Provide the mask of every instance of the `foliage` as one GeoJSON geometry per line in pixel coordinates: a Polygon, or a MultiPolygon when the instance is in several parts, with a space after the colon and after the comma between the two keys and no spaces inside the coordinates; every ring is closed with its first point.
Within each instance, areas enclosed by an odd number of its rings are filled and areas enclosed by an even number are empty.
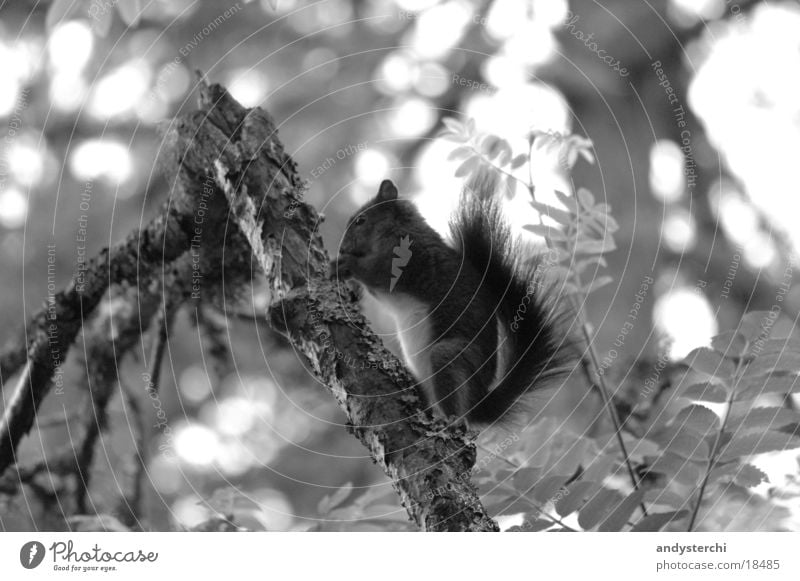
{"type": "Polygon", "coordinates": [[[800,421],[800,412],[784,407],[756,407],[756,399],[767,393],[795,393],[800,391],[797,372],[800,361],[800,344],[792,339],[770,338],[776,312],[749,312],[742,320],[738,328],[712,338],[711,347],[693,350],[684,360],[691,369],[686,378],[700,377],[701,381],[692,383],[683,390],[678,386],[678,396],[692,401],[726,403],[721,418],[708,407],[699,403],[693,403],[681,409],[669,423],[648,433],[648,438],[659,444],[661,455],[656,458],[652,470],[663,473],[668,479],[682,474],[693,513],[689,529],[694,527],[702,502],[725,493],[729,486],[753,487],[768,479],[763,472],[746,461],[748,456],[800,447],[800,438],[794,435],[794,428],[800,421]]]}
{"type": "Polygon", "coordinates": [[[318,506],[320,521],[313,529],[320,531],[411,531],[416,530],[400,503],[394,490],[386,485],[377,485],[369,487],[362,494],[354,494],[352,484],[348,483],[331,494],[323,497],[318,506]],[[345,501],[350,497],[355,497],[350,503],[345,501]]]}
{"type": "MultiPolygon", "coordinates": [[[[800,439],[793,434],[800,423],[800,413],[786,407],[756,407],[755,400],[765,394],[784,394],[800,392],[797,370],[800,366],[800,343],[794,340],[769,338],[777,313],[755,312],[746,315],[737,329],[714,337],[709,347],[695,350],[684,359],[686,371],[673,391],[672,398],[691,402],[673,412],[648,420],[635,436],[631,425],[619,426],[617,435],[636,453],[630,457],[622,440],[618,449],[582,434],[573,434],[548,417],[534,425],[515,452],[522,462],[499,455],[507,467],[498,471],[481,471],[473,477],[484,493],[489,511],[498,516],[523,514],[523,522],[510,530],[657,530],[669,525],[695,529],[701,506],[721,506],[732,488],[753,488],[768,479],[764,473],[747,461],[751,455],[800,447],[800,439]],[[622,465],[635,461],[639,477],[626,484],[622,465]],[[571,515],[576,516],[577,528],[562,521],[571,515]],[[718,404],[715,411],[707,404],[718,404]]],[[[589,190],[579,187],[574,195],[555,191],[560,208],[537,202],[532,179],[526,181],[516,174],[526,164],[532,165],[535,147],[557,152],[564,168],[570,170],[579,157],[593,161],[588,139],[535,131],[528,135],[529,152],[515,155],[508,141],[496,136],[477,133],[475,123],[446,119],[443,137],[457,144],[449,159],[461,161],[455,174],[466,179],[480,171],[494,172],[502,181],[522,183],[531,193],[531,206],[539,213],[539,223],[524,227],[545,240],[553,257],[552,273],[561,278],[579,310],[578,318],[586,322],[582,307],[586,295],[612,282],[610,276],[598,276],[598,270],[607,265],[602,255],[614,249],[613,233],[619,228],[607,204],[597,202],[589,190]]]]}
{"type": "MultiPolygon", "coordinates": [[[[780,339],[764,338],[759,353],[748,352],[759,340],[747,339],[748,332],[758,335],[763,314],[750,314],[736,330],[716,337],[709,348],[695,352],[685,362],[692,368],[669,391],[670,402],[682,404],[657,415],[625,418],[623,437],[631,453],[627,455],[605,440],[606,432],[576,434],[548,417],[527,430],[519,447],[491,461],[504,467],[484,467],[472,477],[487,494],[485,498],[499,516],[524,515],[522,530],[565,530],[551,515],[575,529],[601,515],[594,528],[616,526],[640,494],[625,479],[624,461],[633,462],[650,516],[638,519],[636,506],[627,518],[633,523],[687,528],[693,511],[695,524],[719,522],[728,507],[746,503],[741,498],[748,488],[764,483],[766,476],[748,461],[749,455],[797,446],[797,412],[779,405],[781,396],[798,391],[796,378],[797,344],[780,339]],[[537,508],[523,500],[514,505],[510,499],[530,498],[537,508]],[[558,501],[545,502],[566,491],[558,501]],[[620,499],[633,499],[624,506],[620,499]]],[[[456,174],[464,178],[486,168],[501,176],[507,196],[515,195],[518,185],[529,190],[531,206],[541,215],[540,221],[525,228],[546,240],[553,252],[552,272],[559,275],[571,300],[582,306],[586,296],[614,281],[599,271],[606,268],[606,254],[615,248],[613,235],[618,228],[609,208],[585,189],[556,193],[558,205],[544,205],[533,196],[531,150],[553,153],[564,170],[569,170],[581,159],[593,162],[591,142],[579,136],[531,130],[526,151],[515,151],[508,139],[476,132],[475,123],[446,120],[446,138],[456,144],[451,157],[460,161],[456,174]]],[[[370,488],[363,494],[347,485],[318,506],[325,530],[409,526],[398,504],[388,487],[370,488]]],[[[92,30],[98,37],[108,37],[112,25],[155,25],[156,19],[141,16],[146,3],[136,0],[100,3],[83,0],[53,0],[47,14],[47,28],[71,18],[89,18],[92,30]]],[[[347,464],[335,460],[321,466],[317,458],[311,470],[300,460],[295,477],[303,469],[330,475],[347,464]]],[[[305,378],[282,370],[278,374],[299,385],[305,378]]],[[[225,61],[229,69],[252,66],[250,61],[225,61]]],[[[261,451],[275,446],[272,438],[251,447],[261,451]]],[[[103,197],[96,194],[94,211],[101,216],[103,197]]],[[[324,141],[337,143],[345,138],[328,133],[324,141]]],[[[296,363],[292,355],[284,362],[281,366],[291,370],[296,363]]],[[[371,104],[358,103],[359,110],[340,117],[371,109],[371,104]]],[[[324,148],[307,159],[325,159],[324,148]]],[[[348,53],[357,36],[347,35],[348,53]]],[[[325,107],[325,127],[333,114],[325,107]]],[[[193,30],[204,23],[200,19],[186,29],[193,30]]],[[[703,138],[698,125],[694,134],[698,142],[703,138]]],[[[351,474],[339,474],[338,482],[351,478],[351,474]]],[[[248,51],[230,51],[238,59],[248,51]]],[[[47,95],[47,90],[36,90],[33,95],[47,95]]],[[[335,430],[330,430],[325,440],[333,439],[335,430]]],[[[278,3],[270,0],[271,10],[277,10],[278,3]]],[[[331,189],[332,174],[324,182],[331,189]]],[[[290,417],[287,425],[301,421],[290,417]]],[[[69,223],[61,214],[60,223],[69,223]]],[[[246,343],[261,345],[254,339],[246,343]]]]}
{"type": "Polygon", "coordinates": [[[494,135],[477,133],[473,119],[464,124],[449,118],[444,120],[445,126],[442,138],[461,144],[450,153],[449,160],[463,160],[456,170],[456,176],[468,179],[479,172],[488,171],[496,174],[501,184],[501,190],[514,194],[513,182],[519,182],[529,190],[531,197],[530,204],[540,217],[540,223],[525,226],[526,230],[545,239],[555,259],[553,274],[565,280],[565,290],[571,294],[586,295],[612,282],[609,276],[594,277],[588,284],[581,283],[582,276],[607,265],[602,254],[616,249],[613,234],[620,228],[610,213],[609,204],[596,202],[591,192],[585,188],[579,188],[574,197],[557,190],[555,194],[563,207],[559,208],[536,201],[532,176],[534,162],[532,152],[536,149],[557,153],[562,168],[571,169],[580,157],[592,163],[591,141],[577,136],[534,130],[528,134],[529,151],[515,156],[508,141],[494,135]],[[530,166],[527,181],[512,173],[526,165],[530,166]],[[544,217],[549,219],[550,224],[545,224],[544,217]]]}

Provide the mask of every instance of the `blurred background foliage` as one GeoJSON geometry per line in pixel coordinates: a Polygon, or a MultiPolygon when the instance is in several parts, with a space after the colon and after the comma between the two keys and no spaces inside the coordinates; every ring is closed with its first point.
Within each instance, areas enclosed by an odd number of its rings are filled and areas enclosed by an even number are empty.
{"type": "MultiPolygon", "coordinates": [[[[615,281],[592,295],[588,308],[601,357],[617,351],[607,372],[617,385],[636,391],[661,358],[677,360],[721,330],[734,327],[745,310],[769,309],[781,295],[783,334],[792,332],[800,297],[791,274],[800,242],[800,191],[797,160],[800,123],[800,10],[794,1],[654,0],[650,2],[570,0],[281,0],[204,2],[187,0],[17,0],[0,4],[0,322],[10,342],[52,289],[65,286],[83,253],[89,257],[150,219],[169,188],[154,166],[159,146],[157,123],[195,107],[196,69],[223,85],[245,106],[263,106],[278,122],[281,138],[310,184],[305,199],[327,215],[322,230],[329,250],[334,251],[346,217],[390,176],[437,227],[444,228],[461,186],[447,155],[453,147],[437,138],[444,117],[473,118],[478,130],[502,136],[522,153],[528,131],[570,132],[593,140],[596,165],[578,161],[571,176],[562,173],[556,156],[541,155],[534,177],[542,201],[558,204],[551,191],[589,187],[600,202],[608,203],[620,227],[607,271],[615,281]],[[650,278],[635,325],[618,346],[621,326],[650,278]],[[55,245],[56,270],[48,281],[48,245],[55,245]]],[[[263,324],[232,317],[221,320],[232,352],[232,368],[217,370],[207,358],[203,337],[182,312],[173,325],[160,392],[172,437],[165,443],[164,430],[150,429],[142,527],[157,529],[194,526],[217,513],[235,514],[237,524],[253,529],[394,529],[408,525],[386,479],[342,426],[343,416],[293,352],[263,324]]],[[[111,406],[111,427],[92,466],[91,512],[114,514],[134,472],[134,422],[120,397],[111,406]]],[[[45,402],[39,427],[20,449],[22,459],[39,460],[71,441],[81,402],[87,397],[80,355],[73,355],[65,368],[65,390],[45,402]]],[[[49,504],[0,497],[3,529],[64,528],[67,510],[54,495],[49,504]]],[[[581,433],[597,414],[598,403],[578,385],[547,406],[545,413],[573,410],[568,428],[581,433]]],[[[755,490],[763,499],[797,469],[795,453],[762,456],[760,465],[773,480],[755,490]]],[[[520,195],[507,201],[514,225],[531,224],[533,211],[520,195]]],[[[126,382],[140,387],[143,368],[135,352],[119,362],[126,382]]],[[[266,297],[258,287],[235,310],[264,309],[266,297]]],[[[749,528],[746,510],[709,527],[749,528]]],[[[38,484],[57,493],[66,484],[51,476],[38,484]]],[[[778,528],[799,516],[782,512],[778,528]]],[[[749,521],[764,520],[756,509],[749,521]]]]}

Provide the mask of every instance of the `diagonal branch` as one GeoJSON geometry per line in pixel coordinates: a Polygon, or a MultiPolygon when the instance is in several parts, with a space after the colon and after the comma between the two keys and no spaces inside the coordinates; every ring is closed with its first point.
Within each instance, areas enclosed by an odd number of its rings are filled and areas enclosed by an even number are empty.
{"type": "Polygon", "coordinates": [[[180,204],[174,203],[142,230],[131,232],[125,240],[111,248],[107,248],[89,262],[85,271],[77,274],[66,289],[56,294],[48,304],[34,315],[26,333],[26,338],[20,347],[2,357],[5,367],[2,371],[6,376],[18,371],[20,363],[24,366],[12,393],[6,402],[3,417],[0,421],[0,474],[15,461],[15,450],[20,440],[31,429],[38,407],[51,390],[53,376],[66,359],[67,351],[81,329],[85,320],[92,314],[110,286],[125,281],[135,284],[147,280],[163,263],[172,261],[189,248],[192,234],[191,214],[180,204]]]}
{"type": "Polygon", "coordinates": [[[450,426],[445,420],[426,413],[409,375],[369,329],[352,295],[326,279],[328,259],[317,230],[321,217],[300,198],[305,188],[293,160],[284,152],[271,117],[259,108],[247,110],[230,97],[221,86],[201,86],[201,112],[182,117],[165,131],[165,141],[184,152],[182,170],[191,177],[212,175],[227,199],[232,217],[247,240],[253,255],[268,279],[274,296],[269,318],[309,360],[317,376],[328,386],[347,416],[351,430],[390,477],[412,519],[424,530],[492,531],[498,528],[486,513],[469,478],[476,456],[473,440],[463,425],[450,426]]]}
{"type": "MultiPolygon", "coordinates": [[[[161,129],[163,140],[158,160],[171,183],[171,197],[164,212],[144,228],[92,260],[80,281],[77,277],[31,320],[22,346],[0,355],[0,382],[24,366],[0,423],[0,474],[15,461],[16,445],[32,426],[39,405],[51,388],[52,378],[84,323],[112,286],[126,282],[157,297],[177,290],[176,308],[189,300],[213,301],[223,292],[242,290],[251,280],[254,260],[272,284],[273,304],[267,319],[307,357],[318,377],[327,385],[346,414],[351,432],[363,443],[391,479],[412,519],[424,530],[495,531],[497,526],[486,513],[469,478],[476,456],[473,437],[463,425],[454,425],[425,411],[411,377],[369,329],[351,293],[327,280],[328,258],[316,229],[322,218],[300,198],[305,187],[293,160],[285,153],[271,118],[262,109],[244,109],[217,84],[200,89],[200,110],[177,118],[161,129]],[[158,293],[149,288],[163,280],[163,286],[158,293]]],[[[87,468],[92,456],[87,447],[82,458],[87,468]]],[[[142,329],[132,329],[135,338],[142,329]]]]}

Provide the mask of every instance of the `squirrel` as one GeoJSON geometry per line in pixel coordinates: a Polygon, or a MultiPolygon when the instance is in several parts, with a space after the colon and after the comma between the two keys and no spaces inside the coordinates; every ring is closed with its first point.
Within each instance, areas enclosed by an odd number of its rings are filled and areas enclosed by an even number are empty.
{"type": "Polygon", "coordinates": [[[511,234],[494,192],[494,181],[484,175],[463,191],[457,214],[451,219],[452,247],[425,220],[412,201],[399,198],[396,186],[389,180],[382,181],[377,194],[348,220],[337,258],[331,262],[331,277],[356,280],[395,319],[404,361],[423,391],[427,402],[444,415],[466,420],[471,427],[479,428],[506,420],[523,395],[567,371],[574,346],[565,332],[560,331],[562,314],[547,296],[547,286],[542,284],[542,256],[529,253],[511,234]]]}

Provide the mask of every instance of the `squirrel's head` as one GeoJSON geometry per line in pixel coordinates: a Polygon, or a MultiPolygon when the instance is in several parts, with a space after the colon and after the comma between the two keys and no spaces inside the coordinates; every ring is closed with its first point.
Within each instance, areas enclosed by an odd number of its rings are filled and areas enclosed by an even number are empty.
{"type": "Polygon", "coordinates": [[[372,290],[389,292],[393,287],[392,282],[393,260],[399,260],[405,267],[413,250],[414,238],[428,226],[412,202],[398,198],[398,190],[390,180],[384,180],[381,184],[377,195],[358,210],[348,221],[339,249],[339,255],[332,265],[332,276],[342,279],[354,278],[372,290]]]}

